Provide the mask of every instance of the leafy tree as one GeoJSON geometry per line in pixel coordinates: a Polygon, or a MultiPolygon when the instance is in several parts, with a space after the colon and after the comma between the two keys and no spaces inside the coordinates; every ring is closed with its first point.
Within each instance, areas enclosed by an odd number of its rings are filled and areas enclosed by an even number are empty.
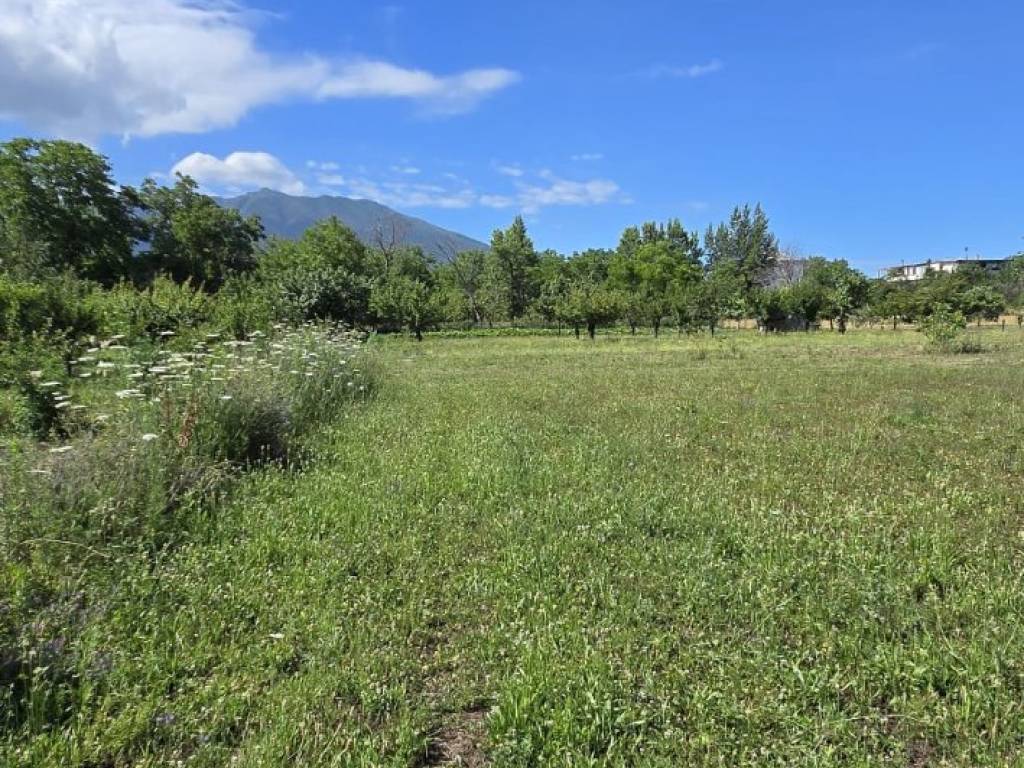
{"type": "Polygon", "coordinates": [[[609,285],[624,295],[624,312],[632,332],[639,323],[649,323],[657,337],[663,319],[688,293],[684,286],[701,279],[699,240],[696,235],[689,233],[677,219],[671,219],[664,225],[648,221],[639,228],[632,227],[625,230],[620,240],[620,246],[610,260],[608,272],[609,285]]]}
{"type": "Polygon", "coordinates": [[[497,272],[501,277],[507,300],[509,318],[514,326],[519,318],[523,316],[535,293],[535,286],[532,279],[534,267],[537,265],[538,257],[521,216],[517,216],[510,227],[505,230],[495,230],[492,236],[491,249],[497,268],[497,272]]]}
{"type": "Polygon", "coordinates": [[[996,286],[1002,293],[1007,306],[1013,307],[1019,310],[1024,308],[1024,252],[1010,258],[998,274],[996,281],[996,286]]]}
{"type": "Polygon", "coordinates": [[[975,320],[980,326],[982,320],[995,320],[1005,308],[1005,298],[992,285],[975,285],[966,289],[959,297],[959,310],[969,319],[975,320]]]}
{"type": "Polygon", "coordinates": [[[404,328],[413,333],[418,341],[422,341],[422,331],[439,322],[443,315],[442,294],[436,290],[435,278],[431,271],[431,262],[419,248],[404,248],[394,255],[391,270],[374,285],[371,297],[371,307],[377,318],[378,324],[384,328],[404,328]]]}
{"type": "MultiPolygon", "coordinates": [[[[810,259],[794,295],[795,301],[810,301],[816,312],[834,322],[839,333],[845,333],[849,319],[854,312],[866,304],[869,296],[869,282],[863,274],[853,269],[843,260],[829,261],[818,257],[810,259]]],[[[807,322],[814,322],[817,317],[807,317],[807,322]]]]}
{"type": "MultiPolygon", "coordinates": [[[[271,287],[271,292],[279,297],[280,311],[292,320],[314,319],[334,319],[356,326],[366,325],[371,319],[370,299],[372,286],[382,275],[382,262],[378,255],[368,250],[352,231],[336,218],[332,217],[311,226],[298,241],[272,240],[259,260],[258,274],[263,284],[271,287]]],[[[395,258],[402,257],[399,250],[395,258]]]]}
{"type": "Polygon", "coordinates": [[[545,323],[551,324],[559,320],[558,307],[564,296],[568,285],[567,273],[568,269],[566,261],[560,254],[552,250],[548,250],[539,255],[538,263],[534,270],[534,280],[537,291],[537,297],[534,303],[537,312],[545,323]]]}
{"type": "Polygon", "coordinates": [[[737,283],[743,300],[749,300],[767,271],[778,260],[779,250],[777,240],[770,230],[767,216],[759,204],[753,209],[746,205],[735,208],[728,223],[722,223],[716,228],[708,227],[704,237],[704,250],[709,270],[729,276],[729,282],[737,283]]]}
{"type": "Polygon", "coordinates": [[[782,331],[788,328],[793,306],[792,287],[762,288],[753,291],[750,298],[750,305],[752,309],[760,330],[772,332],[782,331]]]}
{"type": "Polygon", "coordinates": [[[559,318],[574,329],[578,338],[582,327],[586,327],[588,335],[591,339],[595,339],[597,326],[616,320],[621,314],[623,302],[622,294],[607,287],[603,284],[579,278],[571,283],[558,306],[559,318]]]}
{"type": "Polygon", "coordinates": [[[0,242],[7,252],[3,268],[17,270],[38,277],[41,270],[59,272],[69,268],[77,275],[110,285],[127,276],[131,262],[133,243],[139,232],[131,211],[138,204],[134,191],[129,188],[118,189],[112,180],[107,159],[82,144],[66,141],[46,141],[17,138],[0,144],[0,242]]]}
{"type": "Polygon", "coordinates": [[[214,199],[199,192],[196,182],[189,177],[179,174],[173,187],[158,186],[152,179],[145,180],[139,192],[139,201],[143,211],[143,225],[148,247],[143,260],[149,275],[165,272],[178,282],[190,282],[210,292],[217,291],[229,275],[252,270],[256,265],[256,246],[264,234],[262,225],[257,217],[243,217],[238,211],[220,206],[214,199]]]}
{"type": "Polygon", "coordinates": [[[457,297],[465,313],[474,324],[480,325],[485,319],[480,297],[487,274],[487,252],[476,250],[456,253],[449,263],[439,269],[439,281],[457,297]]]}

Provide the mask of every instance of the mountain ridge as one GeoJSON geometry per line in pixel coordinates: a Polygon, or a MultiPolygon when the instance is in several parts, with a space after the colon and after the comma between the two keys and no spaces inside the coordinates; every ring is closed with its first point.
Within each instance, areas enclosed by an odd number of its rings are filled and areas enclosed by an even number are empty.
{"type": "Polygon", "coordinates": [[[379,237],[402,244],[421,247],[426,253],[444,262],[455,253],[466,250],[489,249],[487,244],[466,235],[446,229],[420,218],[407,215],[372,200],[331,195],[309,196],[292,195],[263,187],[259,190],[232,197],[219,197],[213,198],[222,206],[239,210],[243,215],[259,215],[268,236],[296,239],[310,226],[333,215],[354,231],[363,243],[374,244],[379,237]]]}

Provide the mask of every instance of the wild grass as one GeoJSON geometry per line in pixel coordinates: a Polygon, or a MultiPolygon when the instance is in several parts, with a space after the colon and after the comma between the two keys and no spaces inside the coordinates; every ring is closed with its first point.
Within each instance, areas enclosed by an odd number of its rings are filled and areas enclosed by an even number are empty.
{"type": "Polygon", "coordinates": [[[62,377],[43,370],[27,371],[22,388],[28,416],[20,420],[44,442],[11,432],[0,456],[0,541],[0,720],[0,728],[32,734],[58,727],[74,715],[86,690],[77,647],[90,622],[102,621],[110,605],[103,592],[117,589],[124,573],[134,563],[152,564],[207,525],[241,471],[268,464],[284,468],[302,464],[318,428],[336,418],[340,411],[368,395],[370,379],[359,366],[359,338],[334,327],[308,326],[296,329],[279,328],[269,337],[259,332],[246,340],[222,340],[216,334],[178,342],[167,332],[158,346],[129,347],[118,337],[97,341],[69,364],[62,377]]]}
{"type": "Polygon", "coordinates": [[[369,349],[382,380],[375,402],[347,409],[319,448],[319,460],[300,473],[262,469],[179,546],[155,559],[124,552],[117,582],[83,594],[73,643],[47,625],[38,630],[39,658],[74,657],[78,683],[61,719],[4,731],[0,763],[31,765],[593,765],[1008,765],[1022,760],[1024,681],[1022,496],[1024,410],[1019,397],[1024,335],[983,331],[984,355],[950,356],[930,352],[916,332],[860,332],[762,337],[740,332],[708,337],[523,338],[375,340],[369,349]]]}

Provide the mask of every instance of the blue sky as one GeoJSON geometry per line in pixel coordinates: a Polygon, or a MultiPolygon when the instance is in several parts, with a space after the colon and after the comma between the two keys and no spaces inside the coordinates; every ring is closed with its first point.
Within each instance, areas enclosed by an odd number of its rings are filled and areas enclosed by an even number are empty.
{"type": "Polygon", "coordinates": [[[762,202],[782,243],[806,253],[846,259],[869,272],[891,263],[963,255],[1003,256],[1024,249],[1024,3],[935,0],[832,2],[705,0],[690,2],[409,2],[397,4],[247,0],[245,5],[177,0],[7,0],[0,21],[0,137],[29,134],[83,139],[110,156],[118,179],[128,184],[178,168],[190,172],[211,192],[226,193],[269,186],[293,192],[367,197],[481,239],[522,211],[537,245],[567,252],[591,246],[613,246],[628,224],[678,215],[692,229],[725,218],[735,203],[762,202]]]}

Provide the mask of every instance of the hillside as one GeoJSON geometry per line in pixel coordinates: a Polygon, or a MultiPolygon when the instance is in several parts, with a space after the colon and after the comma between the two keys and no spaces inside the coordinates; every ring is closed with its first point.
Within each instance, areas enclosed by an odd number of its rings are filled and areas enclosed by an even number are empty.
{"type": "Polygon", "coordinates": [[[378,203],[368,200],[325,195],[316,197],[295,196],[268,189],[260,190],[230,198],[217,198],[221,205],[236,209],[246,215],[259,215],[268,234],[286,238],[296,238],[310,225],[334,215],[349,227],[366,243],[374,242],[376,228],[383,228],[386,238],[392,237],[392,232],[404,244],[417,246],[440,260],[445,260],[454,252],[475,249],[487,249],[486,244],[462,234],[441,228],[422,219],[405,215],[378,203]]]}

